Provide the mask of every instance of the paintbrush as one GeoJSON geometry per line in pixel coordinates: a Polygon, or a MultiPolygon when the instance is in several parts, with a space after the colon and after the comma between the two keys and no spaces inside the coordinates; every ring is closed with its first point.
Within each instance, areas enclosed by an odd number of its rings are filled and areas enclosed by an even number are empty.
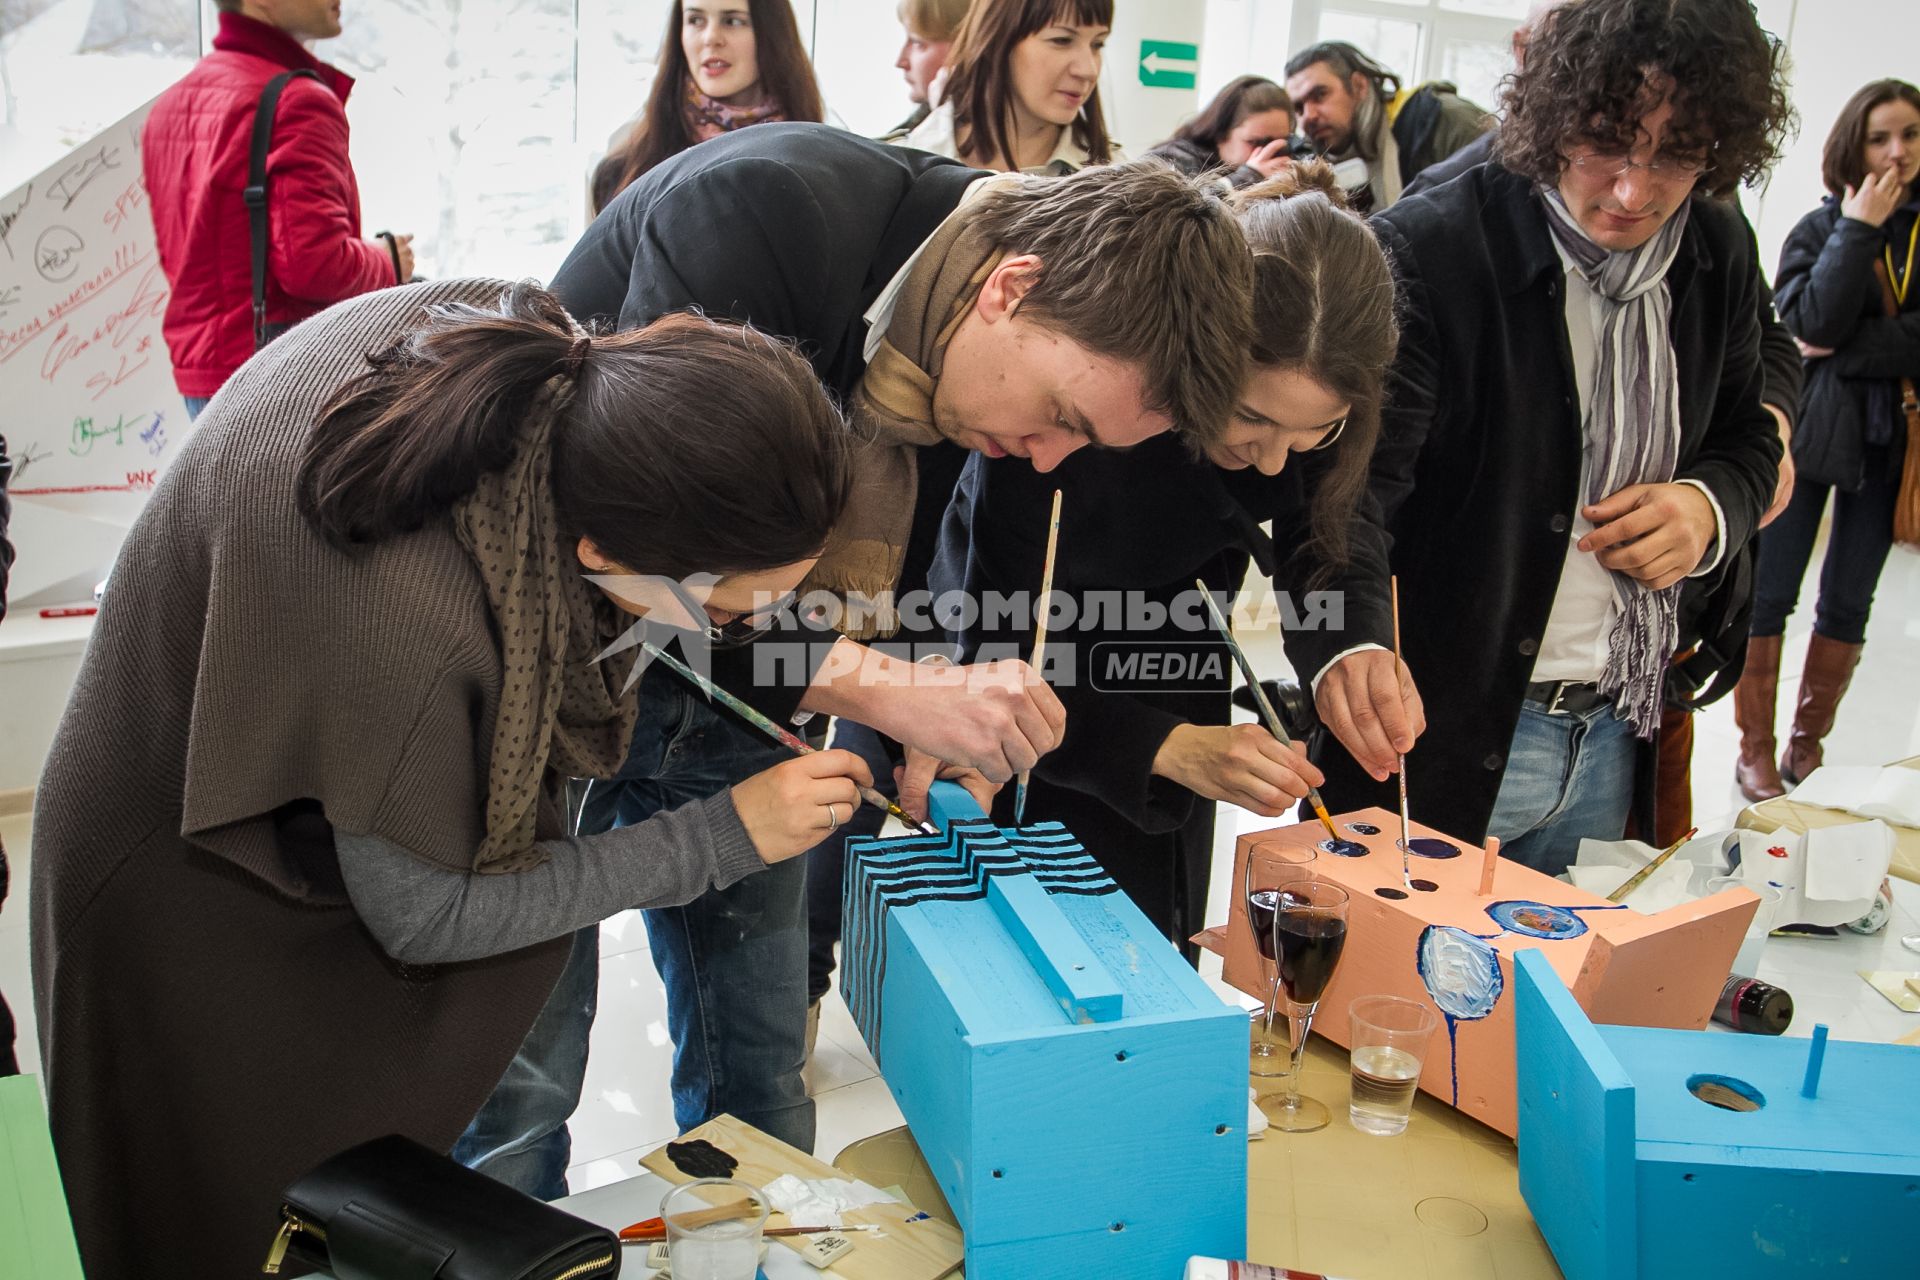
{"type": "MultiPolygon", "coordinates": [[[[1053,498],[1038,606],[1035,641],[1031,657],[1031,666],[1036,673],[1043,673],[1050,597],[1052,592],[1061,515],[1062,491],[1056,488],[1053,498]]],[[[1021,771],[1017,780],[1014,813],[1015,827],[1024,825],[1024,811],[1031,773],[1031,769],[1021,771]]]]}
{"type": "MultiPolygon", "coordinates": [[[[758,729],[797,755],[812,755],[817,749],[748,705],[743,701],[690,668],[650,641],[642,641],[642,649],[710,696],[719,701],[758,729]]],[[[917,822],[899,806],[872,787],[861,786],[858,791],[863,801],[883,810],[920,834],[939,835],[939,829],[929,822],[917,822]]]]}
{"type": "MultiPolygon", "coordinates": [[[[1292,742],[1263,688],[1247,656],[1233,635],[1229,624],[1204,581],[1196,578],[1195,584],[1206,603],[1213,625],[1225,643],[1252,690],[1254,698],[1269,732],[1283,745],[1291,746],[1292,742]]],[[[1316,787],[1308,786],[1308,801],[1332,838],[1337,840],[1341,838],[1316,787]]]]}
{"type": "MultiPolygon", "coordinates": [[[[1403,875],[1408,891],[1412,890],[1412,879],[1410,873],[1410,825],[1405,754],[1399,754],[1398,759],[1398,779],[1399,813],[1402,834],[1400,844],[1403,856],[1403,875]]],[[[1397,574],[1390,577],[1393,635],[1394,644],[1393,651],[1397,669],[1402,662],[1397,583],[1397,574]]]]}
{"type": "Polygon", "coordinates": [[[1618,904],[1624,900],[1672,857],[1697,833],[1697,827],[1689,830],[1675,842],[1655,857],[1644,867],[1606,897],[1609,902],[1618,904]]]}

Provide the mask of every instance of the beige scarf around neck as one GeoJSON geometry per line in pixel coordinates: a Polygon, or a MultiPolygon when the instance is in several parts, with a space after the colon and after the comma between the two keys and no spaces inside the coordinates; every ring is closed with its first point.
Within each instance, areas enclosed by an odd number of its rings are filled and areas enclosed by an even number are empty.
{"type": "MultiPolygon", "coordinates": [[[[1005,254],[974,228],[972,210],[964,203],[933,233],[901,288],[888,327],[856,393],[852,414],[861,442],[855,453],[851,499],[804,587],[875,600],[894,590],[898,582],[913,521],[917,483],[917,450],[945,439],[935,422],[932,402],[947,348],[982,286],[1005,254]]],[[[878,627],[846,628],[853,639],[871,639],[878,627]]],[[[876,617],[874,610],[852,610],[848,617],[876,617]]]]}
{"type": "Polygon", "coordinates": [[[633,654],[597,663],[594,659],[621,630],[621,614],[585,577],[569,548],[562,546],[551,485],[551,434],[572,400],[572,379],[559,375],[550,381],[527,419],[513,460],[505,470],[484,475],[474,492],[454,506],[455,533],[474,561],[485,587],[501,644],[502,682],[489,764],[485,836],[473,868],[484,873],[511,873],[540,863],[534,830],[538,801],[548,768],[565,777],[609,777],[624,763],[637,717],[637,697],[623,691],[633,654]]]}

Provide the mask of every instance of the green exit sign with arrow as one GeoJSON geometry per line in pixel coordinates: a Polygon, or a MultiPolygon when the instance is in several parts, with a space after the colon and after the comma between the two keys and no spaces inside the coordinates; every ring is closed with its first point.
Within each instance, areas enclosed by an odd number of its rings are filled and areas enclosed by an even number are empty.
{"type": "Polygon", "coordinates": [[[1139,64],[1139,78],[1142,85],[1148,87],[1193,90],[1197,85],[1198,48],[1197,44],[1165,41],[1142,40],[1139,64]]]}

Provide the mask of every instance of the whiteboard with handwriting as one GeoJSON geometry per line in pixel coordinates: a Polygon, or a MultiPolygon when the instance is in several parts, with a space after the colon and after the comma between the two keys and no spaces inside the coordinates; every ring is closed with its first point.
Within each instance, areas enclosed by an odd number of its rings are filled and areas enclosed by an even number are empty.
{"type": "Polygon", "coordinates": [[[188,431],[184,402],[175,388],[161,327],[170,289],[160,267],[141,169],[139,137],[150,103],[106,130],[0,200],[0,426],[15,459],[13,540],[18,551],[11,592],[15,607],[82,602],[109,569],[125,532],[188,431]]]}

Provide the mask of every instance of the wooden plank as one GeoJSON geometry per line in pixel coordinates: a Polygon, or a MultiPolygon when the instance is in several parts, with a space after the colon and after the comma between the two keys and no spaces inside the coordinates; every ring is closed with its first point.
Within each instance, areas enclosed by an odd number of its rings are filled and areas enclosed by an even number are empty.
{"type": "Polygon", "coordinates": [[[1048,893],[1030,878],[996,877],[988,883],[988,900],[1002,924],[1057,999],[1069,1021],[1079,1023],[1116,1021],[1123,1015],[1125,1001],[1119,986],[1057,907],[1048,893]]]}
{"type": "MultiPolygon", "coordinates": [[[[852,1280],[938,1280],[958,1269],[964,1256],[959,1231],[907,1204],[883,1204],[844,1213],[845,1224],[880,1226],[882,1233],[850,1232],[855,1248],[821,1274],[852,1280]]],[[[741,1162],[735,1178],[762,1187],[785,1173],[811,1181],[845,1176],[835,1168],[730,1116],[723,1115],[683,1135],[680,1141],[704,1139],[741,1162]]],[[[642,1159],[642,1166],[676,1184],[694,1180],[675,1167],[663,1146],[642,1159]]],[[[798,1253],[806,1247],[806,1237],[780,1238],[777,1243],[798,1253]]],[[[773,1213],[768,1225],[814,1225],[791,1223],[784,1214],[773,1213]]]]}
{"type": "Polygon", "coordinates": [[[1516,1042],[1518,1053],[1520,1189],[1568,1280],[1606,1280],[1635,1274],[1638,1230],[1635,1176],[1635,1088],[1632,1080],[1539,950],[1528,948],[1516,956],[1516,1042]]]}

